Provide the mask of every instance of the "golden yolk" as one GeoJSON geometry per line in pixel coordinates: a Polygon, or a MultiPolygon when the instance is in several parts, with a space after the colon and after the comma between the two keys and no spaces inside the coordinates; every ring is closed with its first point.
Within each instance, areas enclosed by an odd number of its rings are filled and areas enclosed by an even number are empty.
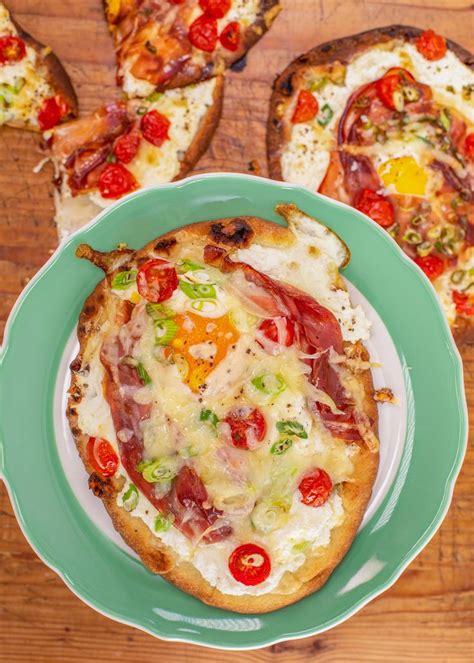
{"type": "Polygon", "coordinates": [[[403,194],[419,196],[424,195],[428,177],[425,170],[420,166],[412,156],[404,156],[397,158],[391,159],[381,164],[378,169],[378,173],[386,187],[392,186],[398,193],[403,194]]]}
{"type": "Polygon", "coordinates": [[[210,318],[201,316],[191,312],[176,315],[174,319],[178,326],[178,331],[171,344],[173,357],[184,381],[193,392],[198,392],[200,387],[204,384],[208,376],[225,357],[229,347],[238,340],[239,334],[231,322],[227,314],[218,318],[210,318]]]}

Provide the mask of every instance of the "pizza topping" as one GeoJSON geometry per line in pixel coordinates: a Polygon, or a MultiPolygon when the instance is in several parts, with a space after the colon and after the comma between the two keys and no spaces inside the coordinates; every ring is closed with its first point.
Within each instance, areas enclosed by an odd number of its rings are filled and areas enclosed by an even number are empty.
{"type": "Polygon", "coordinates": [[[294,123],[301,123],[310,121],[317,115],[319,108],[318,102],[314,95],[309,90],[301,90],[298,96],[295,109],[291,121],[294,123]]]}
{"type": "Polygon", "coordinates": [[[163,319],[154,321],[155,339],[155,344],[158,345],[165,346],[170,345],[174,338],[175,338],[178,331],[178,325],[173,319],[169,318],[170,319],[163,319]]]}
{"type": "Polygon", "coordinates": [[[258,330],[264,335],[266,339],[283,346],[288,347],[293,344],[295,336],[295,327],[291,319],[292,318],[282,316],[265,320],[259,325],[258,330]]]}
{"type": "Polygon", "coordinates": [[[120,271],[116,273],[113,277],[111,281],[111,285],[112,289],[123,290],[127,289],[136,282],[137,270],[129,270],[127,271],[120,271]]]}
{"type": "Polygon", "coordinates": [[[252,385],[260,392],[267,395],[276,396],[282,393],[287,387],[285,380],[280,374],[269,373],[265,373],[256,377],[251,380],[252,385]]]}
{"type": "Polygon", "coordinates": [[[130,512],[134,510],[138,504],[139,500],[139,495],[138,491],[136,487],[133,483],[130,483],[128,488],[124,494],[123,493],[122,504],[126,511],[130,512]]]}
{"type": "Polygon", "coordinates": [[[320,126],[324,127],[329,124],[334,114],[332,109],[329,104],[325,104],[322,108],[317,118],[317,121],[320,126]]]}
{"type": "Polygon", "coordinates": [[[169,129],[171,125],[170,120],[156,110],[152,110],[143,115],[140,123],[140,127],[143,137],[150,143],[159,148],[165,140],[169,139],[169,129]]]}
{"type": "Polygon", "coordinates": [[[11,35],[0,37],[0,65],[10,64],[21,61],[26,55],[26,44],[21,38],[11,35]]]}
{"type": "Polygon", "coordinates": [[[43,101],[37,116],[39,127],[41,131],[46,131],[56,126],[70,111],[69,107],[63,99],[58,96],[54,96],[43,101]]]}
{"type": "Polygon", "coordinates": [[[291,506],[291,500],[283,498],[276,499],[272,498],[262,500],[256,504],[250,516],[251,523],[256,530],[264,534],[267,534],[277,530],[288,522],[289,516],[289,510],[291,506]]]}
{"type": "Polygon", "coordinates": [[[297,421],[293,420],[278,421],[276,425],[278,431],[283,435],[288,436],[295,436],[302,439],[307,439],[308,435],[304,428],[302,424],[297,421]]]}
{"type": "Polygon", "coordinates": [[[87,446],[87,453],[89,462],[95,471],[103,477],[111,477],[116,473],[119,463],[119,459],[112,446],[107,440],[99,437],[90,437],[87,446]]]}
{"type": "Polygon", "coordinates": [[[199,0],[199,4],[204,13],[216,19],[223,18],[227,14],[231,7],[231,0],[199,0]]]}
{"type": "Polygon", "coordinates": [[[266,435],[266,424],[264,416],[258,409],[245,406],[233,409],[229,412],[223,421],[230,427],[230,432],[231,442],[235,447],[243,449],[252,449],[256,448],[266,435]]]}
{"type": "Polygon", "coordinates": [[[118,138],[114,145],[113,151],[116,158],[123,163],[128,164],[134,159],[137,154],[140,143],[140,135],[135,132],[130,132],[123,135],[118,138]]]}
{"type": "Polygon", "coordinates": [[[445,39],[440,35],[436,34],[433,30],[429,29],[424,31],[416,40],[416,45],[417,49],[426,60],[435,61],[443,58],[446,53],[447,47],[445,39]]]}
{"type": "Polygon", "coordinates": [[[239,47],[240,43],[240,24],[236,21],[232,21],[224,27],[221,33],[219,38],[221,43],[227,50],[232,51],[237,51],[239,47]]]}
{"type": "Polygon", "coordinates": [[[462,315],[469,316],[474,315],[474,296],[469,294],[465,292],[461,292],[454,290],[452,293],[452,299],[455,305],[457,312],[462,315]]]}
{"type": "Polygon", "coordinates": [[[188,36],[191,44],[200,50],[212,53],[216,48],[218,37],[218,33],[217,20],[204,14],[198,17],[190,26],[188,36]]]}
{"type": "Polygon", "coordinates": [[[381,78],[376,83],[376,88],[378,96],[386,107],[399,112],[403,111],[406,103],[417,101],[421,96],[419,91],[416,86],[414,77],[406,70],[399,68],[392,68],[381,78]]]}
{"type": "Polygon", "coordinates": [[[377,223],[384,228],[387,228],[393,224],[394,220],[394,209],[392,203],[384,196],[370,189],[366,188],[361,190],[356,200],[355,204],[355,208],[364,213],[377,223]]]}
{"type": "Polygon", "coordinates": [[[333,488],[332,480],[325,470],[320,468],[316,468],[309,474],[304,477],[299,484],[298,488],[301,494],[300,501],[307,506],[316,507],[324,505],[331,495],[333,488]]]}
{"type": "Polygon", "coordinates": [[[169,531],[174,520],[174,518],[172,515],[166,516],[161,513],[155,518],[154,528],[157,533],[169,531]]]}
{"type": "Polygon", "coordinates": [[[422,270],[429,279],[433,280],[440,276],[444,272],[445,268],[445,264],[443,260],[438,256],[434,255],[428,255],[424,257],[419,256],[415,258],[415,262],[422,270]]]}
{"type": "Polygon", "coordinates": [[[466,156],[469,160],[474,160],[474,132],[467,135],[464,142],[464,152],[466,156]]]}
{"type": "Polygon", "coordinates": [[[159,303],[169,299],[178,286],[179,282],[175,268],[170,262],[162,259],[151,259],[142,264],[137,274],[137,285],[139,294],[151,303],[159,303]]]}
{"type": "Polygon", "coordinates": [[[143,478],[149,483],[164,482],[169,482],[177,476],[179,469],[179,462],[177,457],[163,457],[155,460],[142,462],[137,466],[137,470],[142,473],[143,478]]]}
{"type": "Polygon", "coordinates": [[[132,173],[119,163],[107,165],[102,171],[99,178],[98,185],[99,190],[102,196],[107,199],[115,199],[131,192],[138,188],[138,184],[132,173]]]}
{"type": "Polygon", "coordinates": [[[292,447],[293,441],[292,439],[287,437],[288,438],[282,438],[273,444],[269,452],[273,455],[282,455],[292,447]]]}
{"type": "Polygon", "coordinates": [[[233,577],[239,582],[248,586],[255,586],[265,581],[271,573],[271,563],[270,558],[266,551],[261,547],[252,543],[248,543],[240,546],[233,551],[229,558],[228,566],[233,577]]]}

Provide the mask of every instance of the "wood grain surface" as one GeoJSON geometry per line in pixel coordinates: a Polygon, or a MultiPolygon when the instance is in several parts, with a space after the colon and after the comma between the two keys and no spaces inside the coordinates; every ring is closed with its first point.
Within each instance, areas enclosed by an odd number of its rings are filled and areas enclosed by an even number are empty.
{"type": "MultiPolygon", "coordinates": [[[[321,635],[252,652],[221,653],[189,645],[161,642],[146,634],[107,619],[80,602],[34,554],[17,525],[3,483],[0,488],[0,661],[57,662],[123,661],[177,663],[192,661],[270,662],[336,661],[474,661],[473,635],[474,599],[474,451],[470,448],[456,486],[452,506],[440,530],[394,586],[345,623],[321,635]]],[[[195,172],[222,171],[248,172],[253,159],[265,175],[265,122],[272,78],[295,56],[322,41],[390,23],[403,23],[436,29],[473,51],[473,4],[465,0],[281,0],[284,10],[271,30],[250,54],[244,72],[229,73],[222,120],[210,149],[195,172]]],[[[47,259],[56,246],[50,168],[35,176],[31,170],[40,158],[35,137],[27,133],[3,128],[0,132],[0,339],[8,313],[23,286],[47,259]]],[[[37,38],[52,47],[64,63],[76,87],[82,113],[93,110],[100,103],[119,95],[114,85],[114,56],[99,0],[9,0],[9,5],[19,21],[37,38]]],[[[463,349],[466,388],[472,419],[474,414],[474,348],[463,349]]]]}

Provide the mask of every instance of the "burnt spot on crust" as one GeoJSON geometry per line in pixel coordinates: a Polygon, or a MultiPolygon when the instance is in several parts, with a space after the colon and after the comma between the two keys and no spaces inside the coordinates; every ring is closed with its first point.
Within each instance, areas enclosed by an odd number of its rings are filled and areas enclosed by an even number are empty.
{"type": "Polygon", "coordinates": [[[239,73],[240,72],[244,70],[247,64],[247,58],[245,54],[243,57],[233,63],[230,67],[231,71],[239,73]]]}
{"type": "Polygon", "coordinates": [[[81,366],[81,361],[79,357],[77,357],[71,362],[70,366],[70,370],[76,372],[77,372],[80,370],[81,366]]]}
{"type": "Polygon", "coordinates": [[[154,249],[157,251],[163,251],[169,253],[170,248],[177,244],[177,240],[174,238],[170,238],[166,239],[163,239],[159,241],[155,244],[154,249]]]}
{"type": "Polygon", "coordinates": [[[89,487],[95,496],[99,498],[108,498],[113,496],[115,492],[113,485],[111,480],[100,477],[97,473],[92,473],[89,478],[89,487]]]}
{"type": "Polygon", "coordinates": [[[80,402],[82,397],[81,394],[80,390],[75,390],[70,392],[70,397],[73,401],[77,403],[80,402]]]}
{"type": "Polygon", "coordinates": [[[294,90],[292,81],[293,73],[290,73],[288,76],[279,81],[278,86],[278,91],[282,94],[289,97],[292,95],[294,90]]]}
{"type": "Polygon", "coordinates": [[[210,238],[216,243],[238,248],[247,246],[250,242],[253,236],[254,232],[246,220],[242,218],[237,217],[225,223],[218,222],[211,225],[209,233],[210,238]]]}

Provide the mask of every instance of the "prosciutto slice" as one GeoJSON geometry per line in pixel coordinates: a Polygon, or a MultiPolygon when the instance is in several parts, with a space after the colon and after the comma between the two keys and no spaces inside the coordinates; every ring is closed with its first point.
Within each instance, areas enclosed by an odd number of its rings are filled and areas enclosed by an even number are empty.
{"type": "Polygon", "coordinates": [[[340,326],[334,314],[310,296],[294,287],[272,279],[245,263],[232,261],[224,249],[210,245],[205,247],[204,256],[205,262],[217,266],[223,271],[241,275],[239,279],[234,277],[233,282],[234,287],[241,290],[246,298],[250,299],[266,310],[269,316],[285,316],[290,318],[294,324],[296,341],[304,354],[314,354],[318,356],[304,360],[312,368],[308,379],[317,388],[327,393],[332,399],[342,414],[334,414],[329,407],[318,403],[314,406],[326,428],[334,435],[347,440],[361,440],[360,427],[357,422],[363,415],[356,416],[355,407],[342,385],[338,374],[329,361],[329,352],[332,348],[337,354],[343,354],[344,350],[340,326]]]}
{"type": "Polygon", "coordinates": [[[145,311],[144,307],[134,307],[132,311],[125,301],[117,317],[122,325],[117,333],[107,338],[102,347],[100,358],[106,372],[104,383],[105,396],[110,407],[113,421],[117,436],[121,461],[131,480],[158,511],[174,517],[173,524],[191,540],[201,539],[205,543],[214,543],[227,537],[232,533],[232,529],[226,522],[219,523],[222,512],[212,507],[209,502],[207,492],[204,485],[194,469],[188,466],[183,466],[174,480],[170,490],[164,497],[158,497],[155,493],[155,485],[145,480],[136,467],[143,461],[144,448],[141,423],[150,417],[151,405],[136,402],[134,396],[143,385],[134,366],[122,361],[124,357],[131,354],[143,331],[145,311]]]}

